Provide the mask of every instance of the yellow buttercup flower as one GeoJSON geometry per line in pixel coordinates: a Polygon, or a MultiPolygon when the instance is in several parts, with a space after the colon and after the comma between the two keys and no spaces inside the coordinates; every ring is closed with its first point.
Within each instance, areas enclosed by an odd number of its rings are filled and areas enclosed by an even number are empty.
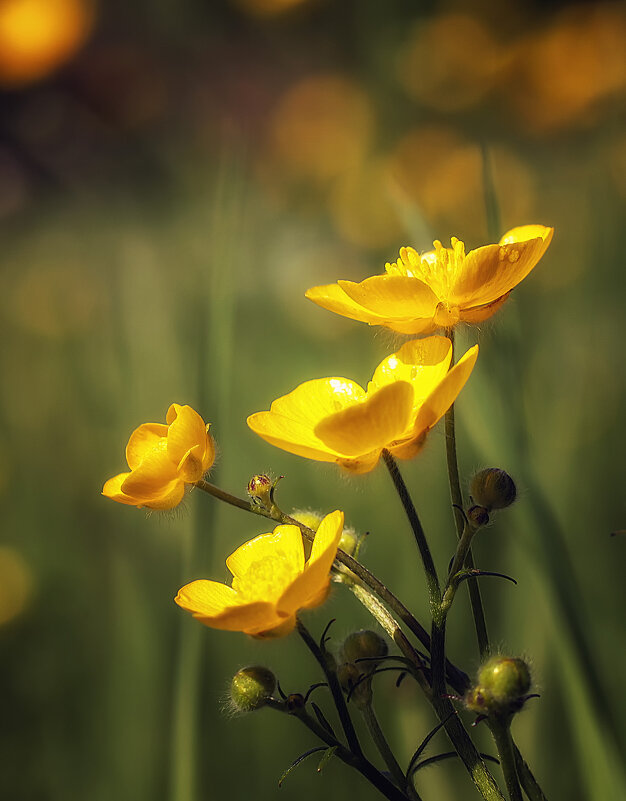
{"type": "Polygon", "coordinates": [[[395,456],[406,459],[413,457],[422,447],[427,433],[447,411],[470,375],[477,357],[478,346],[471,347],[452,369],[448,370],[452,356],[452,343],[445,337],[434,336],[408,342],[379,364],[366,390],[349,379],[333,377],[307,381],[288,394],[274,401],[269,411],[252,414],[247,421],[251,429],[265,440],[286,451],[319,461],[335,462],[353,472],[362,473],[372,470],[377,463],[384,448],[395,456]]]}
{"type": "Polygon", "coordinates": [[[184,495],[185,485],[198,481],[211,466],[215,457],[215,446],[208,427],[197,412],[189,406],[174,403],[169,408],[166,417],[167,424],[147,423],[140,425],[131,435],[126,448],[126,458],[131,471],[112,477],[104,485],[102,494],[121,503],[154,509],[169,509],[179,504],[184,495]]]}
{"type": "Polygon", "coordinates": [[[306,561],[300,529],[294,525],[278,525],[273,532],[258,536],[240,547],[225,562],[233,577],[231,586],[208,580],[197,580],[183,587],[175,598],[176,603],[205,625],[218,629],[243,632],[258,637],[277,637],[287,635],[295,626],[297,613],[300,609],[316,607],[325,601],[329,590],[330,572],[342,532],[344,520],[343,512],[335,511],[324,518],[317,529],[308,561],[306,561]]]}
{"type": "Polygon", "coordinates": [[[453,236],[450,249],[435,241],[433,251],[420,255],[412,247],[402,248],[397,262],[386,265],[386,274],[371,277],[359,283],[342,280],[335,284],[311,288],[306,293],[307,297],[322,307],[347,317],[373,325],[381,325],[403,334],[427,334],[442,328],[450,328],[460,321],[471,323],[481,322],[496,312],[506,300],[511,290],[527,276],[544,254],[552,239],[553,229],[539,225],[525,225],[507,231],[498,244],[490,244],[465,253],[465,244],[453,236]]]}

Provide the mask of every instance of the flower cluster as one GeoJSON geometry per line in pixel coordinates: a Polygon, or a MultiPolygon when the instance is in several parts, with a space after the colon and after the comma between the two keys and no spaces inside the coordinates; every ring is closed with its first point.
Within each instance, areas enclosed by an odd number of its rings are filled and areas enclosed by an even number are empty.
{"type": "MultiPolygon", "coordinates": [[[[355,474],[373,470],[384,451],[403,460],[414,457],[422,447],[427,434],[453,404],[475,366],[479,347],[473,346],[452,366],[452,343],[448,338],[436,335],[407,342],[378,365],[366,389],[348,378],[334,377],[308,380],[271,404],[270,410],[250,415],[248,427],[268,442],[289,452],[317,461],[334,462],[355,474]]],[[[386,265],[386,274],[372,277],[358,284],[348,281],[311,289],[305,294],[318,305],[345,316],[406,334],[428,334],[442,328],[449,330],[458,322],[479,322],[490,316],[504,303],[513,288],[531,271],[550,244],[553,230],[537,224],[511,229],[498,243],[467,252],[463,243],[452,237],[450,249],[435,241],[433,251],[420,256],[413,248],[402,248],[398,262],[386,265]]],[[[281,525],[239,547],[225,562],[233,577],[231,586],[208,580],[194,581],[180,589],[175,602],[207,626],[263,637],[287,635],[295,626],[297,611],[322,604],[328,592],[331,569],[343,531],[344,514],[337,510],[321,520],[309,556],[306,561],[301,531],[296,525],[281,525]]],[[[215,447],[208,426],[191,407],[172,404],[166,415],[167,424],[145,423],[132,432],[125,453],[130,470],[106,481],[102,494],[124,504],[153,509],[171,509],[181,502],[187,485],[196,484],[215,461],[215,447]]]]}

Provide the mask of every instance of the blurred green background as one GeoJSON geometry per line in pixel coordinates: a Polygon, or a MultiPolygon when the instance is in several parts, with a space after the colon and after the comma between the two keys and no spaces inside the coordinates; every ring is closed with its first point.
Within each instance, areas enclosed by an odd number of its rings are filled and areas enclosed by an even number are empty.
{"type": "MultiPolygon", "coordinates": [[[[426,592],[409,530],[384,469],[357,478],[273,449],[246,429],[245,418],[307,378],[336,374],[367,382],[373,368],[402,338],[332,315],[305,300],[308,286],[378,273],[404,244],[428,250],[434,238],[462,237],[473,248],[524,222],[555,225],[555,238],[545,257],[496,318],[459,334],[461,347],[480,341],[481,359],[458,404],[459,450],[466,483],[475,468],[502,465],[517,479],[521,499],[482,533],[474,551],[479,566],[515,575],[519,586],[483,579],[491,638],[502,650],[529,658],[539,694],[513,724],[516,738],[550,799],[606,801],[625,797],[623,663],[624,553],[624,500],[624,324],[623,233],[626,190],[626,5],[619,3],[308,0],[158,1],[4,0],[0,4],[0,200],[2,367],[0,398],[0,687],[0,796],[15,800],[198,801],[220,797],[377,797],[374,790],[336,761],[317,776],[314,760],[304,763],[278,790],[279,775],[300,753],[317,744],[296,722],[266,710],[241,719],[222,712],[228,680],[244,664],[271,666],[287,691],[303,690],[320,676],[297,637],[267,643],[203,628],[172,603],[179,586],[198,577],[226,578],[224,556],[268,526],[195,492],[175,512],[147,514],[100,497],[103,480],[123,470],[126,438],[143,421],[162,421],[170,402],[191,403],[211,424],[220,452],[211,480],[240,495],[254,472],[285,474],[278,496],[283,508],[344,509],[349,523],[370,534],[362,559],[426,621],[426,592]]],[[[438,429],[419,458],[403,467],[442,571],[456,542],[447,491],[442,430],[438,429]]],[[[377,680],[375,705],[403,764],[435,722],[411,681],[396,689],[388,673],[377,680]]],[[[306,617],[316,634],[334,616],[333,641],[369,621],[353,599],[337,589],[328,604],[306,617]]],[[[419,776],[424,799],[473,798],[465,772],[450,761],[419,776]]],[[[450,616],[449,655],[470,673],[479,666],[464,594],[450,616]]],[[[442,737],[428,754],[447,749],[442,737]]]]}

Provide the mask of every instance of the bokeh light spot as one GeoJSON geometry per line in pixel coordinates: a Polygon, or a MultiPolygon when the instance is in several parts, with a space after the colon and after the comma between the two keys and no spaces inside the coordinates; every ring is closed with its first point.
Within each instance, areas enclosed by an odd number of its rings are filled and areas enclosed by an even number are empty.
{"type": "Polygon", "coordinates": [[[85,41],[91,29],[93,20],[93,5],[85,0],[0,0],[0,85],[13,86],[31,82],[44,77],[67,61],[85,41]]]}
{"type": "Polygon", "coordinates": [[[6,624],[20,615],[27,606],[32,596],[33,578],[31,570],[21,555],[13,548],[6,546],[0,546],[0,625],[6,624]]]}

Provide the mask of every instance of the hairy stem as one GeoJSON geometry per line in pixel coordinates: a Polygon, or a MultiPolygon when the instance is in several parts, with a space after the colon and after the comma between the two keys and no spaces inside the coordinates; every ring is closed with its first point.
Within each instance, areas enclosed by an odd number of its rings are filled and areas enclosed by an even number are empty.
{"type": "Polygon", "coordinates": [[[490,718],[490,726],[498,751],[500,762],[506,785],[510,801],[522,801],[522,794],[517,773],[515,756],[513,743],[510,731],[510,719],[506,720],[502,720],[498,718],[490,718]]]}

